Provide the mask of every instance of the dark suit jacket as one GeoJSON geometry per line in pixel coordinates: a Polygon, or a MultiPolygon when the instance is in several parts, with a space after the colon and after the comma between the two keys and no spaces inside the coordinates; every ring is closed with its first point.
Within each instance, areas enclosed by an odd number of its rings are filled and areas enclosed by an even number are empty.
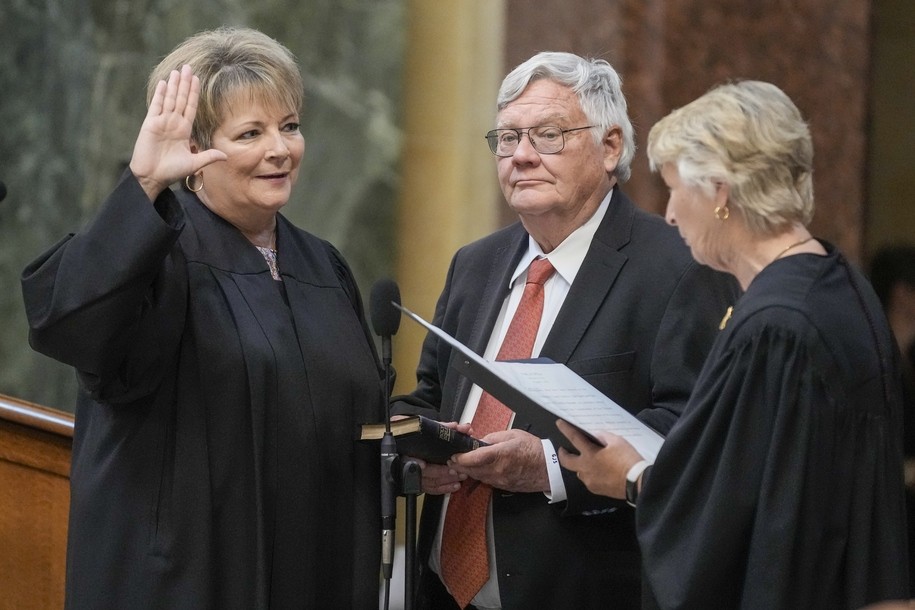
{"type": "MultiPolygon", "coordinates": [[[[735,301],[738,287],[730,278],[695,263],[679,235],[658,216],[641,211],[617,188],[576,278],[539,355],[566,364],[593,385],[664,434],[671,428],[685,403],[727,306],[735,301]]],[[[562,471],[569,500],[550,506],[543,494],[493,492],[493,514],[500,595],[504,609],[540,608],[567,609],[638,607],[640,580],[639,557],[632,510],[624,503],[588,493],[572,472],[562,471]]],[[[527,245],[528,235],[519,222],[460,249],[454,256],[433,322],[478,353],[484,352],[502,304],[509,291],[509,279],[527,245]]],[[[472,384],[450,366],[454,351],[431,335],[425,341],[417,371],[418,387],[394,406],[395,412],[421,412],[447,422],[459,419],[472,384]]],[[[418,603],[422,608],[429,555],[441,511],[442,496],[428,496],[424,501],[418,549],[419,579],[418,603]]],[[[545,438],[550,433],[544,426],[517,416],[513,425],[545,438]]]]}

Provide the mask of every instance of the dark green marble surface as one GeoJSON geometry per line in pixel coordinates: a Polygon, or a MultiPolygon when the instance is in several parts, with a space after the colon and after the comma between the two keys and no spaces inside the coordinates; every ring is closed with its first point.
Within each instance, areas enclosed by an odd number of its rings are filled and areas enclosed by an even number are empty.
{"type": "Polygon", "coordinates": [[[64,410],[72,410],[76,381],[71,369],[30,351],[19,283],[22,267],[68,233],[79,229],[105,197],[129,159],[145,109],[145,78],[160,58],[191,33],[224,25],[256,27],[288,46],[298,58],[306,81],[306,103],[301,122],[307,149],[296,191],[283,212],[300,226],[334,243],[352,264],[366,300],[373,280],[392,273],[394,210],[397,196],[401,133],[401,96],[406,0],[263,0],[255,2],[237,0],[181,2],[169,0],[61,1],[8,0],[0,11],[0,175],[9,192],[0,209],[0,392],[64,410]]]}

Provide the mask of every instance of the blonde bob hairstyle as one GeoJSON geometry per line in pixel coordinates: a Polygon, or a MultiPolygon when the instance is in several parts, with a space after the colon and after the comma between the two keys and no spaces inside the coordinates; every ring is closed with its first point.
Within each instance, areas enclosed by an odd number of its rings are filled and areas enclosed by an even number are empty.
{"type": "Polygon", "coordinates": [[[709,195],[714,194],[716,182],[729,185],[728,205],[743,215],[749,229],[761,235],[776,235],[792,223],[810,224],[814,210],[812,170],[813,146],[809,130],[798,109],[784,92],[772,84],[759,81],[742,81],[718,86],[692,102],[672,112],[653,126],[648,136],[647,152],[652,170],[657,171],[666,163],[674,164],[683,182],[702,189],[709,195]]]}
{"type": "Polygon", "coordinates": [[[302,107],[304,95],[304,82],[295,57],[285,46],[259,31],[247,28],[224,27],[198,33],[184,41],[163,59],[150,74],[147,92],[147,106],[151,100],[158,83],[168,79],[171,70],[179,70],[185,64],[190,65],[200,82],[200,95],[191,137],[202,150],[210,147],[212,135],[226,117],[226,113],[236,104],[261,103],[268,107],[286,109],[297,114],[302,107]]]}

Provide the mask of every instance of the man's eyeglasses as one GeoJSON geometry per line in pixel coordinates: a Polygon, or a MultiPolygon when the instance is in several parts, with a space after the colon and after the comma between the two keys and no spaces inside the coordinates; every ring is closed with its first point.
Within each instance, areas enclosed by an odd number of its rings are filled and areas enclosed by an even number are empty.
{"type": "Polygon", "coordinates": [[[563,150],[565,143],[564,134],[572,132],[591,128],[595,126],[587,126],[565,129],[554,126],[539,126],[523,129],[495,129],[487,132],[486,136],[491,152],[499,157],[508,157],[514,154],[521,140],[522,135],[526,132],[534,150],[541,154],[556,154],[563,150]]]}

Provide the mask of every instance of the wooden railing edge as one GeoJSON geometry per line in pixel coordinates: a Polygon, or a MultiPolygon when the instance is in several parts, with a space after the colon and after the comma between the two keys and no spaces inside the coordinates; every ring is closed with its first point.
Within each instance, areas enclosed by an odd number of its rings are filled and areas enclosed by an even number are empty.
{"type": "Polygon", "coordinates": [[[15,423],[63,437],[73,439],[74,418],[73,414],[33,403],[17,398],[0,394],[0,419],[15,423]]]}

